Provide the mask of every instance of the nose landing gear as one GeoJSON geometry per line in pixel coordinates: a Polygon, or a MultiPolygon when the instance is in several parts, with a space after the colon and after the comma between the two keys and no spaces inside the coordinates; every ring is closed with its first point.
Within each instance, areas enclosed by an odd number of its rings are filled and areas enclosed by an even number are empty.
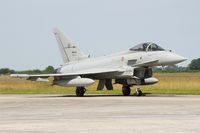
{"type": "Polygon", "coordinates": [[[135,95],[138,96],[144,96],[143,92],[141,90],[139,86],[138,88],[137,86],[135,95]]]}

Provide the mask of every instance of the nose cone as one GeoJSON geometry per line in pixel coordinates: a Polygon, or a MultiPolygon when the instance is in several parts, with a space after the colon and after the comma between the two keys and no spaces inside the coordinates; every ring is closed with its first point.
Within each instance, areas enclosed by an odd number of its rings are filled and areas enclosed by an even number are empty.
{"type": "Polygon", "coordinates": [[[184,61],[187,60],[187,59],[181,56],[174,53],[169,52],[165,52],[167,53],[163,54],[162,59],[160,59],[161,64],[165,66],[166,65],[173,65],[184,61]]]}
{"type": "Polygon", "coordinates": [[[173,58],[173,59],[176,64],[187,60],[187,59],[179,55],[175,54],[174,54],[172,58],[173,58]]]}

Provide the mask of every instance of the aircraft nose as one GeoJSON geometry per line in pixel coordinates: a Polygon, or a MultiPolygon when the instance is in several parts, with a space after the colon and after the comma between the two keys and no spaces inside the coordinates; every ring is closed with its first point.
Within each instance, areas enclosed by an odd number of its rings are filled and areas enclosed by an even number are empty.
{"type": "Polygon", "coordinates": [[[188,60],[186,58],[176,54],[174,54],[172,58],[173,58],[174,62],[178,63],[188,60]]]}
{"type": "Polygon", "coordinates": [[[187,59],[177,54],[171,52],[167,52],[160,57],[162,57],[159,61],[159,62],[162,66],[169,65],[174,65],[184,61],[187,60],[187,59]]]}

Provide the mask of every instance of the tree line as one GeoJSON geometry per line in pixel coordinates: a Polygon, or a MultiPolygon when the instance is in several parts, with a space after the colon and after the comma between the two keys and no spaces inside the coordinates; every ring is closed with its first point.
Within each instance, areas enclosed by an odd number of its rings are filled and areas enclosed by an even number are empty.
{"type": "Polygon", "coordinates": [[[0,75],[15,74],[45,74],[54,73],[55,71],[54,67],[53,66],[49,66],[47,67],[43,70],[35,69],[31,70],[17,71],[7,68],[4,68],[0,69],[0,75]]]}
{"type": "MultiPolygon", "coordinates": [[[[193,72],[200,71],[200,58],[192,60],[190,64],[187,67],[169,66],[163,68],[157,67],[153,68],[154,72],[193,72]]],[[[54,73],[55,71],[54,67],[53,66],[49,66],[47,67],[43,70],[36,69],[32,70],[18,71],[13,70],[8,68],[4,68],[0,69],[0,75],[13,74],[45,74],[54,73]]]]}

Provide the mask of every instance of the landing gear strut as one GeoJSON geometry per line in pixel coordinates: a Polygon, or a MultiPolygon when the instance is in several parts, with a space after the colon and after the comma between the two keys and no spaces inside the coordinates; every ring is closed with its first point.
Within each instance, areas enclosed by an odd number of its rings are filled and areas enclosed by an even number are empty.
{"type": "Polygon", "coordinates": [[[131,92],[131,90],[129,86],[123,86],[122,88],[122,92],[124,96],[129,96],[131,92]]]}
{"type": "Polygon", "coordinates": [[[76,96],[80,97],[84,96],[84,94],[86,91],[87,90],[83,87],[77,87],[76,90],[76,96]]]}
{"type": "Polygon", "coordinates": [[[143,96],[144,95],[141,90],[139,86],[138,88],[137,86],[135,95],[138,96],[143,96]]]}

